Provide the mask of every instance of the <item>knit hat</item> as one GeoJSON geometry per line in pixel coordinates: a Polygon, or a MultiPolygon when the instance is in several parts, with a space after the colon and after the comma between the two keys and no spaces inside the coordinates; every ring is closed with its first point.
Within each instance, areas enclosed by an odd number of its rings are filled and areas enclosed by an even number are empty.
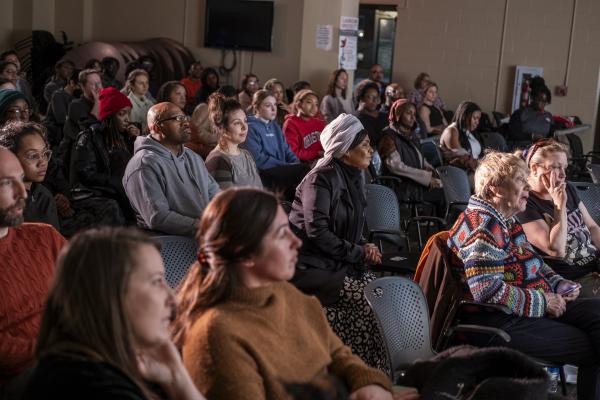
{"type": "Polygon", "coordinates": [[[363,125],[356,116],[349,114],[342,113],[327,125],[321,133],[320,138],[321,143],[324,150],[324,157],[318,161],[314,168],[327,164],[334,158],[341,158],[347,152],[354,140],[357,134],[364,130],[363,125]]]}
{"type": "Polygon", "coordinates": [[[108,117],[116,113],[122,109],[126,107],[132,107],[132,103],[126,95],[122,93],[118,90],[112,87],[104,88],[100,93],[99,98],[99,120],[102,121],[108,117]]]}
{"type": "Polygon", "coordinates": [[[0,119],[4,115],[7,110],[12,104],[15,100],[22,99],[26,101],[29,107],[32,107],[29,101],[25,95],[19,91],[10,89],[6,89],[4,90],[0,90],[0,119]]]}

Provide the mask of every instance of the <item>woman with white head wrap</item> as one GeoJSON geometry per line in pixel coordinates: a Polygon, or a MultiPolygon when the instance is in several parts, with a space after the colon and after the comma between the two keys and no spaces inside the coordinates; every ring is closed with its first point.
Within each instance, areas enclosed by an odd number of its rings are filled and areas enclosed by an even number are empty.
{"type": "Polygon", "coordinates": [[[304,241],[300,251],[295,275],[292,282],[305,293],[317,296],[324,306],[328,320],[335,332],[347,345],[369,365],[383,369],[388,368],[382,339],[379,334],[373,314],[362,293],[365,285],[376,277],[365,270],[364,264],[376,264],[381,262],[381,254],[374,244],[361,244],[366,202],[364,190],[363,170],[369,166],[373,153],[367,132],[355,115],[341,114],[325,127],[320,137],[324,152],[324,156],[298,186],[289,219],[293,230],[304,241]]]}

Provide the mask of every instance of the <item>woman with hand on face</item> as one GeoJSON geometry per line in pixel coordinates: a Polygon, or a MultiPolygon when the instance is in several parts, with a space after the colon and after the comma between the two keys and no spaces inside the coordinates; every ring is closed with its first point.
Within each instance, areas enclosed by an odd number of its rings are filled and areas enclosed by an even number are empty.
{"type": "Polygon", "coordinates": [[[317,117],[318,111],[318,98],[316,93],[311,90],[304,89],[299,91],[294,97],[293,105],[295,112],[294,114],[288,114],[283,125],[283,131],[285,138],[291,149],[302,162],[311,163],[323,155],[323,149],[320,140],[320,135],[325,127],[325,123],[321,118],[317,117]]]}
{"type": "Polygon", "coordinates": [[[59,256],[56,274],[43,315],[36,351],[38,362],[33,371],[23,398],[29,400],[53,398],[122,399],[137,400],[166,398],[196,400],[205,399],[195,387],[169,335],[169,324],[175,312],[175,295],[166,282],[158,244],[138,231],[124,228],[102,228],[84,232],[73,238],[59,256]]]}
{"type": "Polygon", "coordinates": [[[520,221],[529,240],[542,255],[560,258],[567,262],[555,260],[550,261],[551,267],[558,273],[581,284],[581,297],[593,297],[600,296],[599,258],[600,254],[600,228],[592,218],[572,185],[566,181],[566,169],[568,165],[568,149],[562,144],[552,139],[545,139],[535,143],[523,153],[525,159],[530,169],[529,182],[531,189],[526,210],[518,215],[520,221]]]}
{"type": "Polygon", "coordinates": [[[208,171],[215,179],[219,186],[223,190],[233,186],[248,186],[262,188],[262,184],[257,167],[252,156],[248,150],[240,149],[239,145],[246,141],[248,130],[247,117],[238,101],[232,98],[228,99],[216,92],[209,97],[209,117],[218,131],[218,144],[209,154],[206,159],[205,164],[208,171]]]}
{"type": "Polygon", "coordinates": [[[218,194],[205,210],[200,223],[198,235],[200,250],[198,262],[192,266],[178,294],[178,316],[173,326],[174,341],[181,350],[184,362],[198,388],[212,400],[271,400],[287,398],[285,383],[306,383],[330,374],[342,380],[350,390],[352,400],[392,400],[390,381],[382,372],[369,368],[345,346],[329,327],[319,301],[303,294],[287,282],[293,275],[301,242],[290,229],[287,216],[275,196],[264,191],[248,188],[232,188],[218,194]]]}
{"type": "Polygon", "coordinates": [[[148,111],[155,103],[146,96],[149,89],[149,73],[142,69],[135,69],[129,73],[126,83],[126,90],[128,94],[128,97],[132,104],[130,120],[141,125],[143,133],[147,132],[147,115],[148,111]]]}
{"type": "Polygon", "coordinates": [[[508,343],[497,337],[479,336],[471,338],[475,345],[496,345],[512,347],[530,356],[560,365],[570,364],[579,366],[577,394],[579,399],[596,399],[600,394],[599,376],[600,362],[598,355],[600,348],[600,298],[579,299],[581,284],[565,279],[550,268],[530,243],[515,215],[526,210],[530,189],[527,165],[519,156],[507,153],[491,152],[484,156],[475,173],[475,194],[471,198],[465,211],[461,214],[449,233],[448,245],[453,255],[454,271],[461,271],[460,278],[465,285],[465,298],[481,302],[504,305],[510,311],[510,315],[498,312],[466,312],[462,317],[463,323],[490,326],[505,330],[512,338],[508,343]]]}
{"type": "Polygon", "coordinates": [[[327,318],[334,331],[348,346],[370,366],[382,369],[387,368],[387,360],[374,315],[363,295],[364,287],[376,277],[365,269],[365,264],[381,264],[381,253],[373,243],[362,244],[362,234],[365,221],[364,212],[366,205],[363,171],[369,166],[373,152],[367,132],[355,115],[342,114],[327,125],[321,134],[324,155],[298,186],[289,218],[293,230],[303,241],[293,282],[299,289],[308,294],[317,296],[325,308],[327,318]]]}
{"type": "Polygon", "coordinates": [[[441,134],[448,124],[444,116],[442,109],[435,105],[436,100],[438,96],[438,87],[436,83],[428,81],[423,90],[423,101],[418,110],[419,118],[424,122],[426,129],[428,135],[437,135],[441,134]]]}

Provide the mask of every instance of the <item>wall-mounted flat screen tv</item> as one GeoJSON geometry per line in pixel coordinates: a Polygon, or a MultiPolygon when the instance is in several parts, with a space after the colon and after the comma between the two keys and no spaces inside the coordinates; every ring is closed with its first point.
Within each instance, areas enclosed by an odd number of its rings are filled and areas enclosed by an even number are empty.
{"type": "Polygon", "coordinates": [[[206,0],[206,13],[204,43],[206,47],[261,51],[271,51],[272,32],[274,9],[273,1],[239,0],[206,0]]]}

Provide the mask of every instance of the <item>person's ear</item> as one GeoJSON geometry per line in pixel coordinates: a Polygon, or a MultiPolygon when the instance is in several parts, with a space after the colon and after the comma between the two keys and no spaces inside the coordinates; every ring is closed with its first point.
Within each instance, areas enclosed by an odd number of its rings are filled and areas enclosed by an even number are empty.
{"type": "Polygon", "coordinates": [[[488,189],[487,189],[492,196],[493,197],[503,198],[504,196],[500,187],[492,185],[490,185],[488,189]]]}
{"type": "Polygon", "coordinates": [[[245,269],[249,269],[247,270],[254,268],[255,264],[254,259],[250,258],[244,259],[246,260],[241,261],[240,266],[245,269]]]}

